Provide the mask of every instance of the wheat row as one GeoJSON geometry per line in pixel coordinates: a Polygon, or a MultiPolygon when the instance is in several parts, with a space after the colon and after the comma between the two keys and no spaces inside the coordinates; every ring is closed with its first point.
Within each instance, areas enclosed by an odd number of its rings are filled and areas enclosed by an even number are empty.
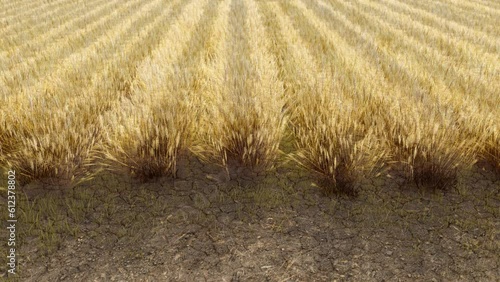
{"type": "Polygon", "coordinates": [[[500,9],[494,2],[442,0],[424,5],[418,1],[320,0],[262,1],[258,0],[92,1],[61,0],[48,3],[41,1],[18,1],[18,6],[1,2],[0,97],[0,162],[3,167],[16,167],[27,181],[49,178],[61,179],[73,184],[87,179],[102,169],[125,171],[140,179],[176,174],[178,158],[185,154],[193,154],[205,162],[219,164],[231,177],[241,170],[266,171],[291,162],[321,176],[319,183],[330,191],[353,191],[361,178],[379,175],[388,170],[400,171],[419,186],[446,187],[456,182],[459,171],[469,169],[479,160],[487,161],[496,169],[500,168],[500,139],[498,134],[500,94],[500,37],[490,25],[496,25],[500,9]],[[464,13],[473,20],[468,25],[464,13]]]}

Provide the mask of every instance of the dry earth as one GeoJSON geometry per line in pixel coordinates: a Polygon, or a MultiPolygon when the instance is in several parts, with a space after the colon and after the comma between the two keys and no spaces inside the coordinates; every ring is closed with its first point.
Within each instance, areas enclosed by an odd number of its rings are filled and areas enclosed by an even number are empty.
{"type": "MultiPolygon", "coordinates": [[[[164,178],[141,184],[122,176],[102,173],[92,181],[70,189],[49,189],[36,182],[22,188],[27,194],[21,204],[21,223],[18,279],[24,281],[336,281],[494,281],[500,279],[500,181],[498,175],[479,165],[468,175],[462,175],[457,186],[449,191],[419,191],[412,185],[395,176],[363,181],[357,198],[341,196],[327,197],[313,184],[314,177],[290,168],[280,168],[268,175],[248,178],[241,174],[234,180],[225,179],[219,168],[203,165],[195,159],[184,159],[179,166],[178,180],[164,178]]],[[[1,269],[5,279],[6,264],[2,263],[1,269]]],[[[3,229],[1,238],[7,238],[3,229]]],[[[7,202],[2,194],[2,203],[7,202]]]]}

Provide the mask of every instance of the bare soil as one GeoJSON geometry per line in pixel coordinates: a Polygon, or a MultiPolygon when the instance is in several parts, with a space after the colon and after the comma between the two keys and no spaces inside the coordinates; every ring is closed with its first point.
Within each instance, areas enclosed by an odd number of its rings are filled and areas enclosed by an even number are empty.
{"type": "MultiPolygon", "coordinates": [[[[160,178],[143,184],[117,174],[101,173],[93,180],[70,189],[57,189],[37,182],[21,188],[25,195],[20,203],[19,280],[28,281],[285,281],[498,281],[500,276],[500,176],[479,164],[469,175],[461,175],[457,186],[445,191],[423,191],[394,174],[361,182],[358,197],[326,196],[314,185],[315,177],[297,169],[281,168],[266,175],[227,177],[216,166],[204,165],[191,157],[179,163],[178,179],[160,178]]],[[[2,263],[0,269],[5,279],[6,263],[2,263]]],[[[6,232],[2,229],[1,238],[6,238],[6,232]]],[[[2,203],[7,201],[2,193],[2,203]]]]}

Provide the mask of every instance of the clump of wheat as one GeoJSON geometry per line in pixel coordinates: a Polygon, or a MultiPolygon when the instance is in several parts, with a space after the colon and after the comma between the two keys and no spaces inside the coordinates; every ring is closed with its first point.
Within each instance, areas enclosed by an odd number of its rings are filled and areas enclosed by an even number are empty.
{"type": "Polygon", "coordinates": [[[209,120],[205,121],[207,128],[205,136],[200,138],[204,141],[197,146],[196,152],[204,161],[214,162],[226,168],[230,165],[246,167],[252,170],[258,171],[272,168],[279,153],[279,144],[283,136],[286,123],[286,116],[281,111],[282,105],[270,92],[267,100],[264,95],[258,96],[252,95],[251,90],[247,87],[245,92],[233,92],[228,88],[222,97],[224,102],[213,108],[209,120]]]}
{"type": "Polygon", "coordinates": [[[252,172],[258,172],[265,171],[273,167],[280,153],[279,148],[286,126],[286,116],[282,109],[284,104],[283,97],[283,83],[279,81],[277,68],[273,58],[269,53],[269,43],[261,36],[264,32],[261,17],[254,2],[232,1],[227,14],[224,16],[227,28],[215,31],[221,40],[216,45],[216,57],[221,58],[206,65],[207,74],[212,74],[210,84],[203,88],[202,93],[205,101],[211,105],[206,107],[200,121],[203,125],[199,133],[198,143],[192,151],[205,161],[215,163],[225,168],[228,173],[236,168],[252,172]]]}
{"type": "Polygon", "coordinates": [[[72,113],[61,110],[53,110],[49,112],[41,107],[33,107],[27,112],[18,112],[14,118],[11,116],[5,119],[3,129],[0,136],[0,141],[2,145],[1,160],[3,166],[19,171],[21,183],[25,184],[35,180],[50,180],[53,184],[68,185],[74,185],[91,178],[96,171],[93,166],[98,153],[96,146],[100,141],[101,128],[93,118],[91,102],[89,105],[80,105],[84,110],[72,113]]]}
{"type": "Polygon", "coordinates": [[[321,175],[323,180],[319,183],[328,193],[337,192],[352,194],[356,194],[356,186],[361,178],[369,175],[382,165],[386,155],[382,145],[377,139],[374,131],[364,126],[358,118],[363,114],[356,114],[363,112],[363,103],[354,104],[348,100],[341,101],[334,98],[336,93],[327,89],[315,88],[320,90],[309,89],[301,93],[299,102],[293,112],[290,124],[296,140],[296,146],[297,152],[291,154],[291,158],[300,165],[321,175]]]}
{"type": "Polygon", "coordinates": [[[187,140],[189,140],[192,128],[192,113],[186,100],[179,97],[175,99],[164,99],[153,105],[135,105],[131,103],[129,108],[124,107],[121,114],[111,116],[112,120],[107,120],[107,141],[104,147],[104,155],[107,161],[107,166],[110,170],[119,171],[127,170],[132,176],[142,181],[161,176],[176,176],[176,166],[179,155],[186,150],[187,140]]]}
{"type": "Polygon", "coordinates": [[[388,121],[388,131],[397,164],[403,164],[403,170],[408,180],[413,180],[418,187],[434,189],[445,189],[455,184],[457,180],[457,172],[463,169],[467,169],[476,163],[477,145],[475,140],[463,137],[457,122],[444,115],[440,115],[433,111],[432,107],[428,107],[428,113],[425,117],[417,110],[408,107],[404,111],[398,112],[392,117],[400,122],[388,121]]]}

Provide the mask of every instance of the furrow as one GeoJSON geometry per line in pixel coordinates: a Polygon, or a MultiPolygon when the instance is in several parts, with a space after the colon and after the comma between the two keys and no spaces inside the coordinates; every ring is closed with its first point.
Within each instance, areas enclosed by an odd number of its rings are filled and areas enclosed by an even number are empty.
{"type": "Polygon", "coordinates": [[[318,70],[316,59],[309,51],[290,21],[283,13],[280,7],[275,2],[269,3],[259,2],[260,13],[262,14],[266,27],[266,33],[273,41],[273,46],[272,51],[279,69],[278,73],[280,80],[284,82],[285,92],[290,104],[295,98],[295,92],[299,90],[304,84],[311,88],[315,83],[315,78],[311,75],[317,73],[318,77],[322,77],[320,68],[318,70]]]}

